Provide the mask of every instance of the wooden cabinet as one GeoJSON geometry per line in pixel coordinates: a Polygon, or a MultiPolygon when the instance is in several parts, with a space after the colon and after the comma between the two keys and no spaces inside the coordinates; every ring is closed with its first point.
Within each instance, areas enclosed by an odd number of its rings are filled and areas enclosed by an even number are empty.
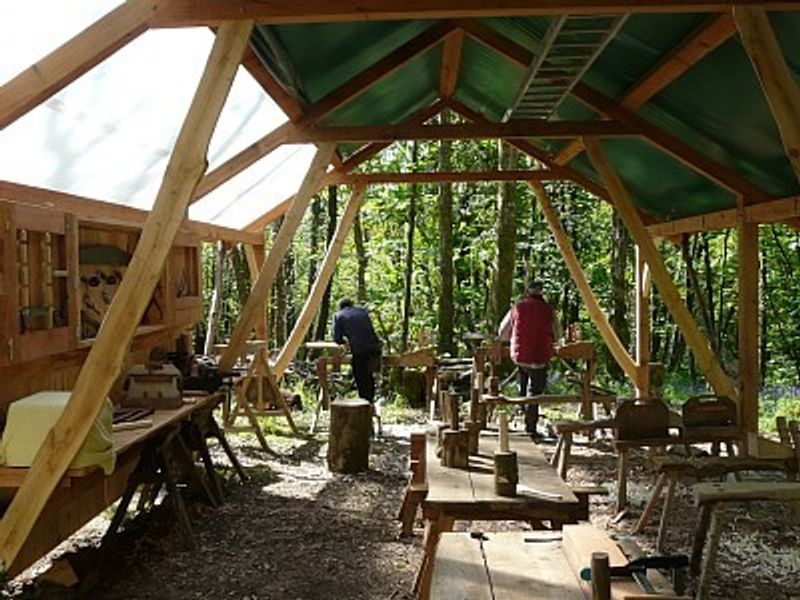
{"type": "MultiPolygon", "coordinates": [[[[124,277],[140,235],[141,226],[106,220],[87,220],[65,212],[18,203],[0,201],[0,366],[7,366],[90,346],[124,277]]],[[[179,234],[149,305],[141,320],[139,334],[151,333],[157,329],[190,327],[202,317],[202,304],[199,238],[186,234],[179,234]]]]}

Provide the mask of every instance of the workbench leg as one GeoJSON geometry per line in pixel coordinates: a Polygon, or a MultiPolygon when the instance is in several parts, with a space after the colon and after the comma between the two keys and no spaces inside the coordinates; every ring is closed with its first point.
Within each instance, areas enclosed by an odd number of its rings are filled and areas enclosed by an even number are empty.
{"type": "Polygon", "coordinates": [[[235,471],[240,479],[241,483],[245,483],[247,480],[247,476],[241,464],[232,449],[223,432],[219,427],[217,423],[212,419],[209,424],[209,433],[218,440],[235,471]]]}
{"type": "Polygon", "coordinates": [[[224,504],[224,497],[221,485],[205,438],[205,434],[196,427],[192,432],[205,469],[210,489],[218,505],[224,504]]]}
{"type": "Polygon", "coordinates": [[[169,467],[169,461],[162,455],[166,448],[159,456],[160,468],[180,527],[187,545],[193,550],[197,547],[189,517],[178,485],[169,467]]]}
{"type": "Polygon", "coordinates": [[[674,503],[675,489],[677,482],[677,476],[671,475],[669,478],[666,497],[659,527],[656,546],[659,553],[663,553],[666,545],[666,538],[669,521],[674,503]]]}
{"type": "Polygon", "coordinates": [[[175,437],[173,443],[177,444],[182,459],[186,464],[192,475],[208,499],[211,506],[215,508],[219,506],[217,499],[211,488],[211,481],[204,478],[200,475],[195,467],[195,459],[191,451],[184,440],[183,433],[175,437]]]}
{"type": "Polygon", "coordinates": [[[556,469],[560,461],[560,457],[563,446],[563,433],[559,435],[555,449],[553,454],[550,460],[550,465],[556,469]]]}
{"type": "Polygon", "coordinates": [[[712,510],[710,521],[710,530],[706,552],[698,585],[696,598],[699,600],[705,600],[708,596],[710,585],[719,548],[720,541],[724,525],[724,514],[722,509],[712,510]]]}
{"type": "Polygon", "coordinates": [[[413,527],[417,512],[419,507],[425,498],[427,494],[426,490],[412,489],[410,485],[407,489],[398,517],[402,524],[401,533],[401,537],[411,537],[413,534],[413,527]]]}
{"type": "Polygon", "coordinates": [[[139,480],[134,472],[131,478],[113,516],[112,520],[101,542],[101,548],[104,548],[116,534],[122,524],[127,513],[128,508],[137,488],[139,487],[139,480]]]}
{"type": "Polygon", "coordinates": [[[697,575],[700,571],[700,567],[705,539],[710,523],[713,506],[710,504],[703,504],[700,508],[700,513],[694,534],[693,543],[690,561],[690,571],[692,575],[697,575]]]}
{"type": "Polygon", "coordinates": [[[627,507],[627,483],[628,461],[628,449],[620,449],[618,457],[618,485],[617,510],[618,514],[624,511],[627,507]]]}
{"type": "Polygon", "coordinates": [[[659,502],[662,490],[667,480],[667,473],[661,473],[658,478],[656,484],[635,528],[633,533],[641,534],[645,529],[655,508],[659,502]]]}
{"type": "Polygon", "coordinates": [[[565,432],[563,435],[564,442],[558,467],[558,472],[562,480],[566,481],[567,477],[568,467],[569,460],[571,456],[572,434],[571,432],[565,432]]]}
{"type": "Polygon", "coordinates": [[[436,551],[441,533],[451,531],[453,526],[454,521],[453,517],[442,515],[436,519],[432,519],[426,524],[425,545],[425,549],[422,563],[416,579],[413,592],[417,595],[418,600],[428,600],[430,595],[430,588],[435,560],[436,551]]]}

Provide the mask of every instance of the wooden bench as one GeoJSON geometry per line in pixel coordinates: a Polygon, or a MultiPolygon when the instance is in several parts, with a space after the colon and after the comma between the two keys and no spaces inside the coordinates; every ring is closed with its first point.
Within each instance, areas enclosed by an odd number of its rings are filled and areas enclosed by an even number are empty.
{"type": "MultiPolygon", "coordinates": [[[[434,562],[430,599],[435,600],[570,600],[586,600],[592,598],[591,583],[581,579],[580,572],[591,565],[593,552],[602,552],[608,554],[610,566],[623,566],[630,560],[618,545],[604,532],[588,524],[565,525],[562,532],[511,532],[478,534],[460,533],[446,533],[442,535],[434,562]]],[[[648,579],[658,593],[647,596],[632,578],[612,578],[611,583],[611,599],[645,598],[659,600],[678,597],[668,581],[656,571],[648,571],[648,579]]]]}
{"type": "Polygon", "coordinates": [[[718,552],[720,540],[726,523],[723,506],[728,503],[745,503],[761,501],[773,501],[795,503],[800,501],[800,483],[792,482],[749,481],[745,482],[701,483],[694,486],[694,504],[700,508],[700,512],[694,536],[690,564],[692,574],[700,573],[697,591],[698,600],[707,598],[718,552]],[[703,561],[703,551],[706,545],[706,553],[703,561]]]}
{"type": "MultiPolygon", "coordinates": [[[[106,476],[99,467],[90,467],[68,471],[48,501],[41,515],[8,573],[13,576],[32,564],[109,506],[125,495],[130,487],[130,482],[139,467],[143,454],[148,447],[162,442],[166,437],[179,431],[186,425],[203,426],[202,433],[218,438],[242,477],[243,472],[231,450],[218,428],[214,431],[208,424],[211,412],[221,400],[221,395],[187,396],[182,407],[170,410],[157,410],[152,415],[152,426],[113,432],[113,443],[117,457],[115,471],[106,476]]],[[[0,499],[9,500],[24,481],[29,469],[21,467],[0,467],[0,499]]],[[[202,452],[206,468],[209,469],[210,456],[202,452]]]]}
{"type": "Polygon", "coordinates": [[[573,435],[579,433],[590,435],[598,430],[613,429],[614,425],[614,420],[609,418],[588,421],[578,420],[568,420],[558,421],[554,423],[554,429],[558,437],[556,447],[553,455],[551,459],[551,463],[556,469],[562,479],[566,480],[571,454],[573,435]]]}
{"type": "Polygon", "coordinates": [[[666,455],[654,457],[651,460],[658,475],[656,484],[636,526],[635,533],[643,532],[660,500],[665,485],[667,486],[666,497],[661,517],[657,539],[657,551],[663,552],[666,545],[667,530],[673,505],[676,484],[682,477],[698,481],[716,478],[723,478],[729,474],[735,474],[747,471],[763,472],[768,471],[782,471],[789,474],[796,470],[796,465],[793,460],[771,459],[761,459],[739,456],[715,456],[689,457],[666,455]]]}

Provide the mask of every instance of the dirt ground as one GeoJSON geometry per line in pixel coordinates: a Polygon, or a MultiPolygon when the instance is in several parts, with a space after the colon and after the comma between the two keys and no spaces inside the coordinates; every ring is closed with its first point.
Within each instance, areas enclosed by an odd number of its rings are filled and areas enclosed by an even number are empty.
{"type": "MultiPolygon", "coordinates": [[[[5,589],[1,597],[123,599],[234,599],[238,600],[407,599],[421,558],[421,522],[413,539],[401,540],[395,517],[407,478],[408,434],[417,416],[406,412],[400,422],[384,425],[384,436],[374,442],[370,472],[355,476],[332,476],[326,469],[324,435],[302,440],[273,435],[268,440],[279,456],[265,456],[249,433],[230,436],[251,479],[242,486],[226,466],[226,503],[216,510],[198,500],[191,503],[191,517],[199,548],[190,551],[181,536],[168,503],[129,521],[113,546],[100,556],[96,549],[112,513],[108,511],[5,589]],[[65,554],[82,579],[81,589],[55,592],[42,586],[24,585],[45,569],[53,557],[65,554]]],[[[782,505],[766,503],[730,510],[711,598],[724,599],[800,599],[800,524],[796,513],[782,505]]],[[[608,441],[595,441],[590,445],[579,439],[574,450],[574,465],[569,474],[570,483],[606,486],[610,495],[592,500],[592,522],[614,534],[630,534],[655,479],[645,466],[645,453],[633,453],[629,491],[631,516],[613,525],[615,463],[608,441]]],[[[668,552],[689,552],[696,513],[691,504],[690,486],[680,485],[669,540],[668,552]]],[[[504,530],[528,527],[517,523],[456,523],[456,529],[504,530]]],[[[641,547],[654,552],[656,521],[638,540],[641,547]]],[[[542,444],[548,454],[554,449],[554,439],[542,444]]],[[[215,451],[215,459],[225,466],[224,455],[215,451]]]]}

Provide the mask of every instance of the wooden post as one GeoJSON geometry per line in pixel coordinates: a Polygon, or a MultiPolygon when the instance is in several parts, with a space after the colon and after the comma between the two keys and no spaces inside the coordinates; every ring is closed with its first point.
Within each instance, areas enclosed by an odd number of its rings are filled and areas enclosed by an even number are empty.
{"type": "Polygon", "coordinates": [[[299,190],[296,195],[273,242],[271,249],[252,288],[230,340],[228,347],[220,359],[220,368],[224,371],[229,370],[245,349],[247,339],[255,324],[261,306],[266,302],[280,266],[311,199],[319,188],[335,150],[335,144],[320,144],[313,160],[299,190]]]}
{"type": "Polygon", "coordinates": [[[252,21],[224,23],[219,30],[204,72],[177,141],[154,205],[145,224],[130,264],[76,382],[68,404],[40,448],[28,474],[0,523],[0,558],[6,569],[12,564],[51,494],[82,445],[101,407],[121,369],[135,330],[150,300],[179,228],[184,221],[190,198],[205,170],[208,144],[249,40],[252,21]]]}
{"type": "Polygon", "coordinates": [[[502,450],[494,453],[494,474],[495,492],[498,496],[511,497],[515,497],[518,480],[518,470],[517,453],[506,450],[502,450]]]}
{"type": "Polygon", "coordinates": [[[280,379],[288,366],[295,356],[310,326],[333,274],[340,254],[352,225],[359,211],[362,198],[366,190],[365,186],[354,186],[344,212],[341,217],[329,245],[315,281],[308,295],[302,310],[287,341],[277,359],[273,368],[276,379],[280,379]]]}
{"type": "Polygon", "coordinates": [[[636,331],[636,363],[638,374],[636,389],[636,397],[649,397],[649,371],[651,334],[650,329],[650,300],[651,290],[649,269],[641,254],[638,246],[636,246],[636,269],[635,273],[636,283],[635,295],[636,299],[635,315],[636,331]]]}
{"type": "Polygon", "coordinates": [[[604,313],[590,287],[587,279],[558,216],[543,185],[538,182],[529,182],[539,199],[540,206],[553,236],[575,284],[586,306],[593,323],[597,328],[613,357],[632,382],[636,384],[638,380],[637,367],[608,321],[608,316],[604,313]]]}
{"type": "MultiPolygon", "coordinates": [[[[263,244],[253,245],[249,244],[245,244],[244,249],[252,284],[254,284],[263,265],[265,257],[265,249],[263,244]]],[[[255,334],[257,339],[269,341],[268,323],[269,323],[268,307],[265,302],[262,308],[262,314],[255,324],[255,334]]]]}
{"type": "Polygon", "coordinates": [[[608,553],[602,552],[593,552],[591,558],[592,600],[611,600],[611,577],[609,559],[608,553]]]}
{"type": "Polygon", "coordinates": [[[460,400],[458,395],[453,393],[448,393],[446,397],[447,401],[447,405],[448,421],[451,429],[458,430],[460,423],[460,400]]]}
{"type": "Polygon", "coordinates": [[[797,117],[800,112],[800,89],[795,76],[789,66],[771,25],[766,10],[760,6],[743,6],[734,8],[733,14],[741,39],[759,78],[779,131],[788,157],[799,179],[800,177],[800,125],[797,117]]]}
{"type": "Polygon", "coordinates": [[[643,258],[650,268],[652,279],[658,287],[662,299],[685,338],[687,346],[692,352],[700,369],[705,375],[716,394],[736,400],[738,395],[735,386],[723,369],[713,352],[707,339],[700,330],[694,318],[688,309],[663,260],[640,217],[639,213],[622,181],[607,159],[597,139],[586,137],[584,143],[592,163],[602,178],[610,194],[614,206],[624,221],[643,258]]]}
{"type": "Polygon", "coordinates": [[[739,364],[740,425],[746,432],[758,432],[760,378],[759,335],[759,290],[760,286],[759,247],[759,225],[740,222],[738,229],[738,306],[739,364]]]}
{"type": "Polygon", "coordinates": [[[371,404],[366,400],[356,399],[345,400],[341,399],[332,402],[330,406],[330,431],[327,458],[329,468],[332,472],[343,473],[354,473],[366,471],[368,468],[373,409],[371,404]]]}

